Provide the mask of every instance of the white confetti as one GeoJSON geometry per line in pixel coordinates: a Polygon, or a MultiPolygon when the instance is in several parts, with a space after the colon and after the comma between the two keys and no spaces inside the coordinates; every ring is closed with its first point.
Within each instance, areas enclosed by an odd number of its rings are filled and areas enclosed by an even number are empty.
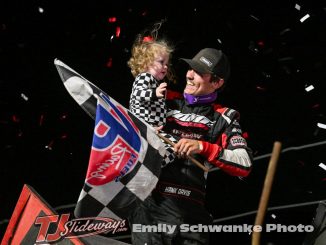
{"type": "Polygon", "coordinates": [[[319,128],[326,129],[326,124],[321,123],[317,123],[317,125],[319,128]]]}
{"type": "Polygon", "coordinates": [[[307,14],[301,18],[300,21],[302,23],[311,16],[308,14],[307,14]]]}
{"type": "Polygon", "coordinates": [[[257,21],[260,21],[259,18],[255,17],[257,16],[251,15],[249,16],[251,17],[257,21]]]}
{"type": "Polygon", "coordinates": [[[28,101],[29,98],[23,93],[21,93],[21,97],[26,101],[28,101]]]}
{"type": "Polygon", "coordinates": [[[326,165],[324,163],[320,163],[319,166],[320,167],[325,170],[326,170],[326,165]]]}
{"type": "Polygon", "coordinates": [[[308,92],[314,89],[314,86],[312,85],[310,85],[308,86],[304,89],[308,92]]]}

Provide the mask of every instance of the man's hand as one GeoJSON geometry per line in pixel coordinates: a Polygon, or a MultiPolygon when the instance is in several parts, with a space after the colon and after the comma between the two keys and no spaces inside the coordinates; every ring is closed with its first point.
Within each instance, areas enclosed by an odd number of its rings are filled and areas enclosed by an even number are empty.
{"type": "Polygon", "coordinates": [[[174,149],[174,150],[179,156],[184,157],[192,155],[190,154],[195,154],[200,152],[201,150],[200,142],[196,140],[188,139],[181,139],[175,144],[174,149]]]}
{"type": "Polygon", "coordinates": [[[155,130],[156,135],[157,134],[163,129],[163,125],[159,126],[155,126],[153,127],[155,130]]]}

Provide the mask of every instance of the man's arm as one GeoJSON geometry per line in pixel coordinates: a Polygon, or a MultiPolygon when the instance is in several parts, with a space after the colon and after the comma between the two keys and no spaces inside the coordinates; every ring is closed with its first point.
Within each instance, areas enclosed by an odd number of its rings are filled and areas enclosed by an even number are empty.
{"type": "Polygon", "coordinates": [[[241,132],[240,126],[236,119],[233,122],[229,124],[225,131],[220,136],[216,143],[211,143],[204,141],[199,141],[191,139],[182,139],[175,145],[174,150],[181,156],[189,155],[194,154],[199,154],[205,157],[208,162],[218,167],[229,174],[235,176],[246,176],[250,173],[252,165],[252,158],[251,149],[247,147],[246,140],[242,137],[241,132]]]}

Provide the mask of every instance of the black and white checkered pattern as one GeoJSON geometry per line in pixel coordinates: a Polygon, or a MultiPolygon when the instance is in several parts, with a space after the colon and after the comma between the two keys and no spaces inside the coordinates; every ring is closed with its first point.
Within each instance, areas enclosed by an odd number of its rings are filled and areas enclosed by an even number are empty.
{"type": "MultiPolygon", "coordinates": [[[[135,79],[132,89],[129,106],[131,112],[135,114],[136,116],[145,120],[145,121],[153,126],[160,126],[166,124],[166,115],[167,111],[164,97],[159,99],[152,93],[156,93],[156,88],[158,87],[159,83],[151,74],[147,73],[140,73],[135,79]]],[[[165,143],[166,153],[162,162],[162,167],[163,167],[175,160],[175,155],[172,146],[163,141],[161,141],[165,143]]],[[[172,136],[165,134],[170,138],[172,142],[176,143],[177,142],[172,136]]]]}
{"type": "MultiPolygon", "coordinates": [[[[166,152],[164,156],[163,155],[162,167],[168,166],[167,165],[175,160],[176,156],[175,154],[172,146],[164,141],[163,139],[162,141],[165,145],[166,152]]],[[[175,144],[179,141],[173,137],[169,134],[166,133],[162,131],[161,130],[160,134],[175,144]]]]}
{"type": "Polygon", "coordinates": [[[141,73],[136,77],[134,81],[130,98],[129,107],[130,111],[140,118],[144,119],[145,121],[153,126],[160,126],[165,124],[166,120],[166,111],[167,111],[165,103],[165,98],[157,98],[155,94],[159,83],[151,74],[147,73],[141,73]]]}
{"type": "MultiPolygon", "coordinates": [[[[113,181],[100,186],[93,186],[86,182],[85,183],[76,206],[75,213],[76,217],[91,217],[98,216],[109,217],[118,219],[127,217],[129,212],[149,195],[156,185],[161,169],[162,156],[166,156],[166,147],[155,133],[154,128],[138,118],[130,112],[126,110],[140,132],[142,145],[139,158],[134,168],[117,182],[113,181]]],[[[100,89],[59,60],[55,60],[55,64],[62,80],[67,90],[80,106],[95,120],[96,115],[97,99],[95,95],[99,96],[103,94],[113,102],[119,104],[100,89]]]]}

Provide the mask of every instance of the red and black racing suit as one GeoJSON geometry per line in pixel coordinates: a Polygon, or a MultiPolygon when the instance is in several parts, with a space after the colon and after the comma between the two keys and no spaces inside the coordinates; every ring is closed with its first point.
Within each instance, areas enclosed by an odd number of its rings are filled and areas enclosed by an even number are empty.
{"type": "MultiPolygon", "coordinates": [[[[189,229],[189,225],[202,224],[211,224],[212,218],[206,210],[204,205],[205,199],[205,194],[206,176],[203,170],[187,159],[179,158],[163,168],[156,188],[147,200],[137,208],[130,220],[131,224],[152,225],[162,229],[155,233],[151,232],[132,232],[132,238],[133,244],[179,244],[209,244],[209,232],[187,232],[189,229]],[[157,224],[174,225],[178,227],[173,232],[168,232],[167,226],[157,224]]],[[[235,176],[247,176],[250,172],[252,159],[250,150],[247,146],[246,141],[243,137],[239,123],[239,114],[235,110],[211,104],[189,105],[183,100],[173,100],[168,102],[167,123],[163,130],[177,138],[187,138],[201,141],[203,147],[202,152],[193,156],[198,160],[209,165],[217,167],[229,174],[235,176]]]]}

